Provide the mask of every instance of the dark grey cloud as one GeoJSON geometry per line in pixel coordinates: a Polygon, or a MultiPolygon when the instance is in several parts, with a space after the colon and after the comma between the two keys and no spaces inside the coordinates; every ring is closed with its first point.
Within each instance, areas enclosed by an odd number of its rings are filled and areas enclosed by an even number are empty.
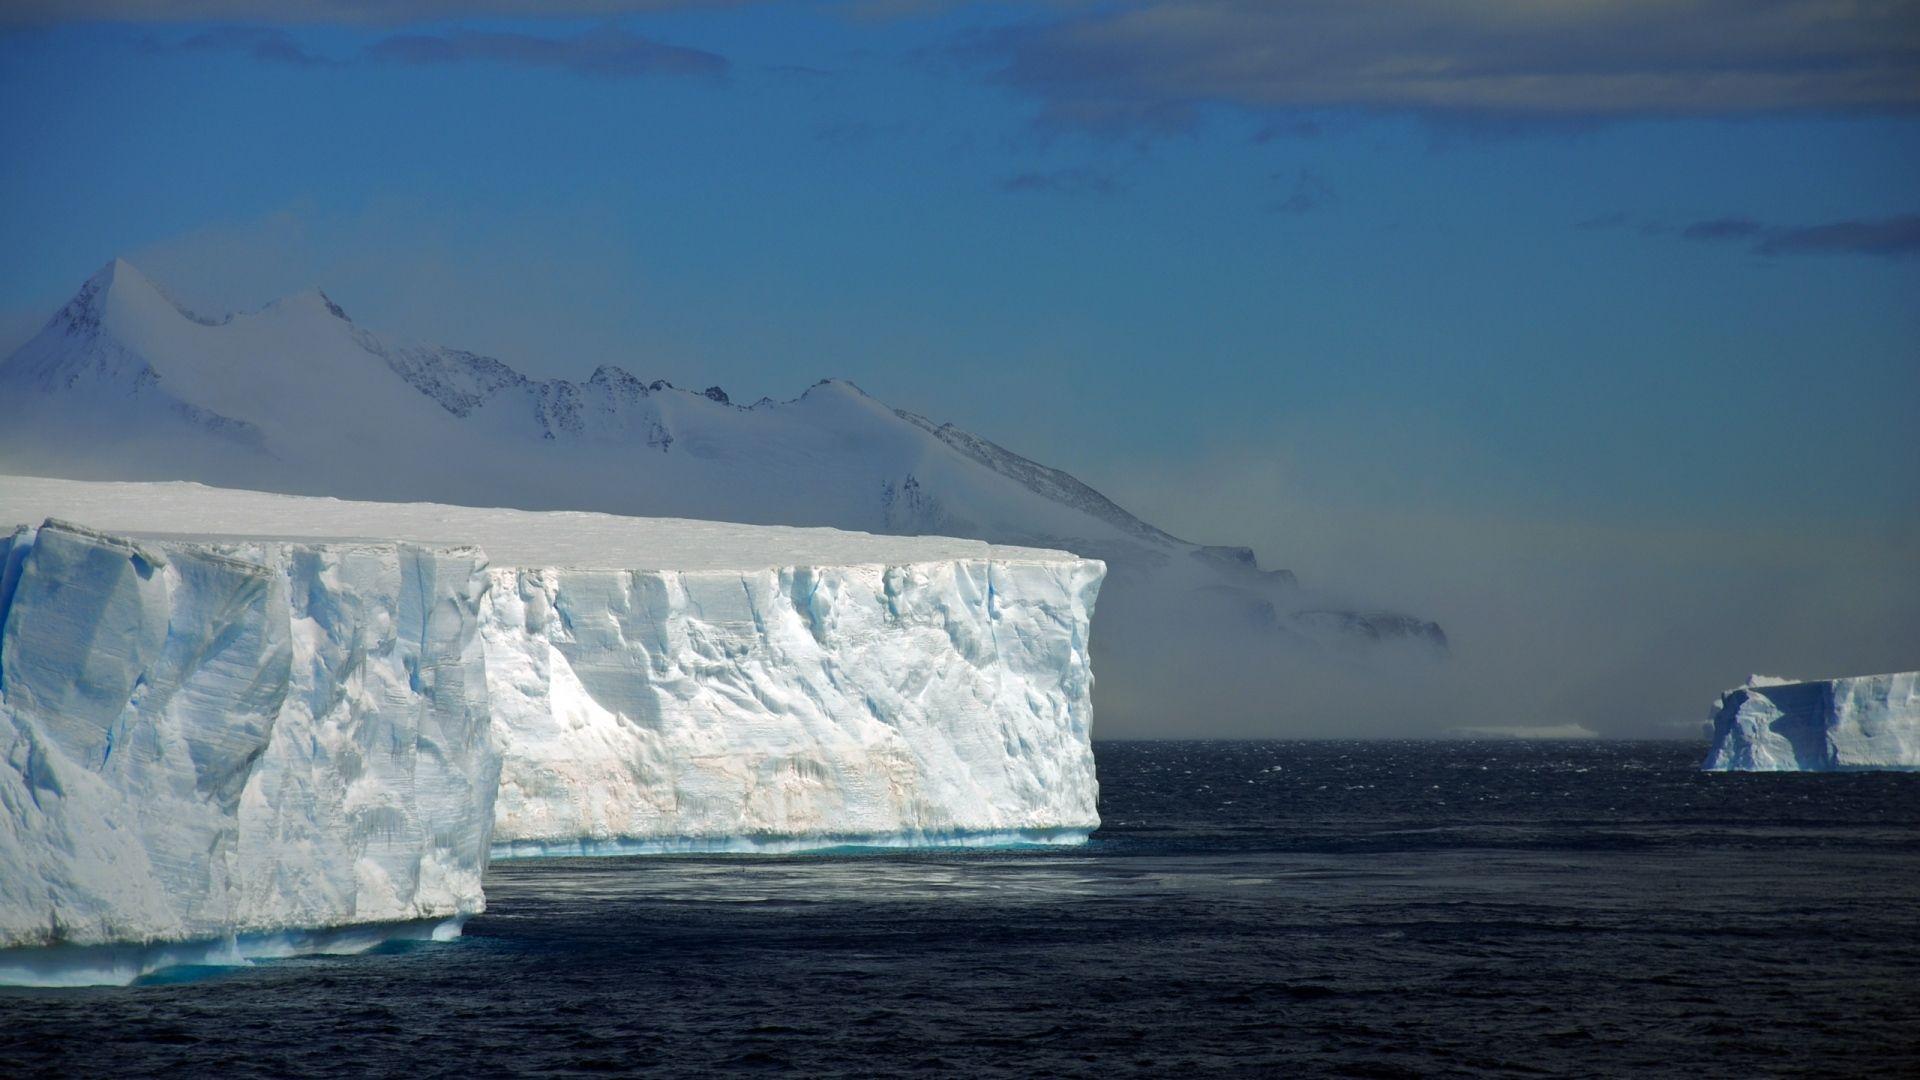
{"type": "Polygon", "coordinates": [[[1124,186],[1114,173],[1088,167],[1080,167],[1057,170],[1022,172],[1003,179],[999,186],[1006,192],[1044,192],[1071,195],[1114,195],[1124,190],[1124,186]]]}
{"type": "Polygon", "coordinates": [[[1227,105],[1283,115],[1292,110],[1405,110],[1432,117],[1487,117],[1557,122],[1660,115],[1733,115],[1789,110],[1920,110],[1920,0],[1584,0],[1578,3],[1531,0],[1294,0],[1137,0],[1130,3],[1074,10],[1056,22],[999,30],[972,41],[963,51],[996,66],[1001,80],[1037,100],[1046,126],[1151,134],[1187,129],[1206,106],[1227,105]]]}
{"type": "Polygon", "coordinates": [[[1268,208],[1275,212],[1299,215],[1308,213],[1338,201],[1336,193],[1321,176],[1311,170],[1301,169],[1296,172],[1276,174],[1274,179],[1286,185],[1286,194],[1270,203],[1268,208]]]}
{"type": "Polygon", "coordinates": [[[568,70],[591,75],[622,77],[669,75],[717,77],[726,74],[728,62],[723,56],[702,50],[663,43],[610,25],[567,37],[546,37],[517,33],[458,30],[440,35],[406,34],[387,37],[370,45],[366,51],[372,59],[418,65],[478,61],[568,70]]]}

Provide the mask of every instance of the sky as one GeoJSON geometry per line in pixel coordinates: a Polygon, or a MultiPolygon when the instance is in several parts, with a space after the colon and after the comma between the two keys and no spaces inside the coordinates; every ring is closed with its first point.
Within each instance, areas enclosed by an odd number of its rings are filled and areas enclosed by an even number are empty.
{"type": "Polygon", "coordinates": [[[743,399],[786,398],[830,375],[1074,473],[1147,519],[1193,541],[1251,545],[1268,564],[1442,621],[1463,673],[1532,685],[1520,724],[1578,723],[1611,733],[1693,733],[1713,694],[1755,670],[1814,676],[1920,667],[1920,3],[1897,0],[1394,0],[1279,3],[750,3],[290,0],[17,0],[0,11],[0,350],[11,352],[102,262],[123,255],[196,309],[241,310],[319,284],[364,326],[496,355],[533,374],[583,377],[602,362],[743,399]]]}

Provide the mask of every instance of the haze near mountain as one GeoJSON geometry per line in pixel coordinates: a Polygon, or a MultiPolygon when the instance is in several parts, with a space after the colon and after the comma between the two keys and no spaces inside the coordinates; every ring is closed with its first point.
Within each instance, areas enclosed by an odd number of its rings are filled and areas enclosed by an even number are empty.
{"type": "Polygon", "coordinates": [[[823,380],[792,401],[734,404],[719,387],[692,393],[606,365],[581,382],[530,379],[499,360],[462,350],[404,343],[358,327],[318,289],[287,297],[253,313],[210,318],[183,309],[123,260],[98,271],[35,337],[0,366],[0,471],[99,479],[189,479],[217,485],[340,497],[660,515],[909,534],[934,533],[1065,549],[1106,560],[1110,571],[1093,626],[1096,713],[1101,736],[1392,732],[1447,647],[1436,623],[1362,604],[1282,570],[1261,570],[1248,549],[1194,545],[1138,519],[1082,482],[957,428],[881,403],[845,381],[823,380]]]}

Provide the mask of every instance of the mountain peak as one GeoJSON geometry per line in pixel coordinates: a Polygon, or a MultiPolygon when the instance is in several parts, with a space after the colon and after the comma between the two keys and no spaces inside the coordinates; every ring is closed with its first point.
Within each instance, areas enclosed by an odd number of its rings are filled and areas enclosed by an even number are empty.
{"type": "Polygon", "coordinates": [[[822,391],[852,398],[871,400],[871,396],[850,380],[836,377],[821,379],[800,395],[803,399],[822,391]]]}
{"type": "Polygon", "coordinates": [[[152,312],[158,310],[179,313],[180,309],[144,274],[124,259],[116,257],[110,260],[85,281],[77,292],[48,323],[48,329],[63,328],[68,334],[88,334],[97,330],[110,311],[152,312]]]}
{"type": "Polygon", "coordinates": [[[88,279],[87,285],[96,285],[103,290],[117,286],[135,288],[157,289],[156,285],[143,272],[122,257],[114,257],[107,262],[88,279]]]}

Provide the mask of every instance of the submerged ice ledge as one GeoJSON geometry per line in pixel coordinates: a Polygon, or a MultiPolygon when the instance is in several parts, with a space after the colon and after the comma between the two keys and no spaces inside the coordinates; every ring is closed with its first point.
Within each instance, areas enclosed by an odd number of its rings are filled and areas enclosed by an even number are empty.
{"type": "Polygon", "coordinates": [[[212,939],[173,942],[66,945],[0,949],[0,986],[67,988],[94,986],[126,986],[160,973],[187,968],[237,968],[263,961],[303,956],[360,954],[393,941],[447,942],[458,938],[467,915],[446,918],[358,924],[326,928],[245,933],[212,939]]]}
{"type": "Polygon", "coordinates": [[[746,835],[708,837],[628,837],[563,841],[522,840],[495,844],[491,852],[494,859],[647,855],[755,854],[799,854],[854,850],[938,849],[942,848],[1007,849],[1030,847],[1076,846],[1088,842],[1091,829],[1060,828],[980,832],[819,835],[804,836],[746,835]]]}

